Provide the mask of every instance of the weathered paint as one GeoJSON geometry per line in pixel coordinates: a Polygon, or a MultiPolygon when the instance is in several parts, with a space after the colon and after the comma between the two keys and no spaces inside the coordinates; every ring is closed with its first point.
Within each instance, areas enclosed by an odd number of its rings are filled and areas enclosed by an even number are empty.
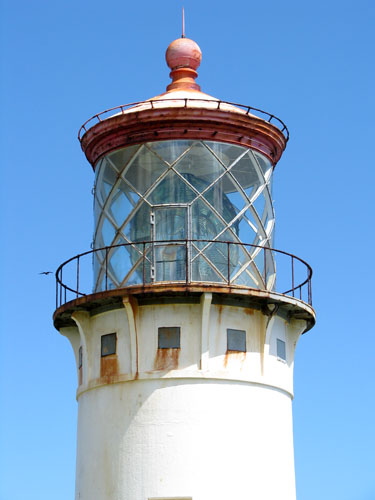
{"type": "Polygon", "coordinates": [[[178,361],[179,357],[180,349],[176,348],[165,348],[161,349],[157,349],[154,365],[155,370],[170,370],[178,368],[178,361]]]}
{"type": "Polygon", "coordinates": [[[116,354],[112,354],[104,357],[101,357],[100,368],[100,377],[103,378],[108,379],[109,382],[111,378],[112,377],[118,374],[118,361],[117,356],[116,354]]]}
{"type": "Polygon", "coordinates": [[[83,379],[78,388],[77,395],[79,407],[77,455],[76,500],[143,500],[151,498],[165,498],[191,497],[195,500],[215,500],[252,497],[258,500],[280,499],[291,500],[295,498],[291,401],[293,389],[293,364],[295,344],[307,325],[303,320],[287,320],[277,314],[277,307],[270,315],[259,309],[212,304],[212,295],[208,293],[197,303],[156,304],[144,305],[124,299],[125,308],[108,311],[92,316],[85,312],[72,315],[78,327],[66,327],[61,332],[71,340],[78,362],[79,345],[83,345],[83,379]],[[181,330],[181,349],[158,349],[158,327],[180,326],[181,330]],[[227,351],[227,327],[246,331],[247,353],[227,351]],[[101,358],[100,353],[101,335],[117,332],[117,354],[101,358]],[[276,356],[277,337],[286,342],[287,359],[283,363],[276,356]]]}

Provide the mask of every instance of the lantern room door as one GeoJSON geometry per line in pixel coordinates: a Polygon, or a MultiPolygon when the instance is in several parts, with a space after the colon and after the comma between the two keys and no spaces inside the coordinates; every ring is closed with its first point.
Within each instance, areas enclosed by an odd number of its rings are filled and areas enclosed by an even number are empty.
{"type": "Polygon", "coordinates": [[[153,281],[160,282],[166,282],[187,281],[187,264],[189,251],[188,242],[190,238],[189,221],[189,209],[188,205],[180,205],[154,206],[151,215],[153,249],[153,263],[151,271],[151,277],[153,281]]]}

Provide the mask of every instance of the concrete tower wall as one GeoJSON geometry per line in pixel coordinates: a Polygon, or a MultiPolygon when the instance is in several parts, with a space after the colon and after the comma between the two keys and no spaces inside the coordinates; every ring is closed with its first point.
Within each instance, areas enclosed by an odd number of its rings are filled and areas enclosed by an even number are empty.
{"type": "Polygon", "coordinates": [[[79,385],[77,395],[79,407],[77,457],[76,500],[134,500],[191,498],[195,500],[211,500],[236,498],[277,499],[293,500],[295,495],[291,399],[295,344],[307,325],[304,320],[289,320],[276,310],[266,313],[253,307],[217,304],[209,292],[184,303],[142,303],[128,297],[123,300],[124,307],[90,316],[89,312],[77,312],[72,315],[77,327],[65,327],[60,331],[70,339],[76,356],[79,385]],[[158,330],[162,327],[180,327],[180,348],[158,349],[158,330]],[[246,352],[227,350],[227,329],[246,331],[246,352]],[[117,339],[116,354],[101,357],[101,336],[114,332],[117,339]],[[285,342],[285,361],[277,356],[277,340],[285,342]],[[79,351],[82,345],[81,364],[79,351]]]}

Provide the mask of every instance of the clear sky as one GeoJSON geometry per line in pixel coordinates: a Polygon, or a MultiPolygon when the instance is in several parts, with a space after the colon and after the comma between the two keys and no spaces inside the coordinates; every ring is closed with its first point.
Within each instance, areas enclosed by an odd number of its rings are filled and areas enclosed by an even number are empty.
{"type": "MultiPolygon", "coordinates": [[[[198,79],[203,91],[220,98],[265,109],[286,121],[292,137],[275,171],[276,247],[293,253],[308,261],[313,267],[313,300],[317,315],[316,327],[301,338],[296,351],[294,422],[297,500],[375,500],[375,423],[374,372],[375,346],[373,291],[374,287],[374,58],[375,4],[374,0],[256,1],[185,0],[186,34],[201,46],[203,57],[198,79]]],[[[77,141],[77,129],[88,118],[101,110],[161,94],[170,80],[163,55],[169,43],[180,36],[181,0],[140,1],[108,0],[2,0],[1,5],[1,235],[1,421],[0,500],[63,500],[74,499],[76,419],[76,377],[73,355],[68,342],[51,325],[55,302],[54,277],[37,273],[55,269],[66,259],[89,248],[92,237],[92,171],[77,141]]]]}

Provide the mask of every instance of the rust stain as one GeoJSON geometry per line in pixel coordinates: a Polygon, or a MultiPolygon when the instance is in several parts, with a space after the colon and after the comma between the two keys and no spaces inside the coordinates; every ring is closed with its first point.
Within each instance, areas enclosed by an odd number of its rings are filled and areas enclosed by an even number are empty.
{"type": "Polygon", "coordinates": [[[118,358],[116,354],[111,355],[107,356],[101,358],[100,375],[101,379],[106,379],[107,384],[108,383],[112,382],[112,378],[118,375],[118,358]]]}
{"type": "Polygon", "coordinates": [[[176,348],[171,348],[167,349],[158,349],[157,352],[154,363],[154,370],[169,370],[176,369],[178,366],[179,357],[180,353],[180,349],[176,348]]]}
{"type": "Polygon", "coordinates": [[[79,369],[79,385],[82,385],[83,380],[82,369],[82,365],[79,369]]]}
{"type": "Polygon", "coordinates": [[[238,351],[227,350],[225,355],[224,362],[224,367],[227,368],[228,364],[232,365],[240,365],[240,369],[242,366],[246,359],[246,352],[238,351]]]}
{"type": "Polygon", "coordinates": [[[248,315],[252,315],[250,316],[254,315],[254,309],[250,308],[245,308],[245,314],[248,315]]]}
{"type": "Polygon", "coordinates": [[[134,376],[134,380],[137,380],[139,376],[139,361],[138,346],[138,342],[137,321],[137,315],[139,311],[137,299],[131,295],[129,295],[129,302],[133,312],[134,324],[135,331],[136,351],[135,355],[136,357],[136,372],[134,376]]]}
{"type": "Polygon", "coordinates": [[[219,305],[218,308],[218,323],[220,326],[222,319],[223,305],[219,305]]]}

